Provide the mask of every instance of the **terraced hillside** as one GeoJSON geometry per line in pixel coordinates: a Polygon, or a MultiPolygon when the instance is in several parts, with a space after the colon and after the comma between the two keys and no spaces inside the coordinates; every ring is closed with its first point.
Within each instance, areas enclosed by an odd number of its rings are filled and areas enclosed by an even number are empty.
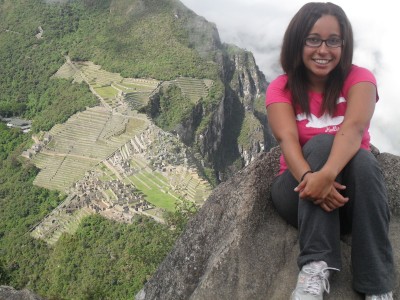
{"type": "Polygon", "coordinates": [[[59,69],[55,75],[56,78],[73,78],[74,82],[86,82],[89,86],[94,94],[100,98],[104,106],[113,109],[126,102],[132,107],[130,108],[137,110],[144,106],[148,103],[149,97],[158,87],[160,82],[156,80],[150,79],[123,78],[120,74],[109,72],[100,68],[102,67],[91,62],[73,62],[67,58],[66,63],[59,69]]]}
{"type": "Polygon", "coordinates": [[[148,197],[148,201],[159,207],[169,210],[173,209],[176,201],[182,198],[193,202],[201,206],[209,195],[212,189],[209,183],[199,176],[197,168],[191,161],[186,148],[174,135],[163,131],[155,125],[151,125],[144,131],[115,153],[112,161],[116,165],[122,165],[129,166],[129,171],[125,172],[130,180],[147,195],[162,191],[162,204],[157,197],[148,197]]]}
{"type": "Polygon", "coordinates": [[[131,137],[141,132],[149,125],[149,121],[144,115],[134,114],[131,116],[119,114],[113,114],[105,108],[101,107],[95,107],[74,115],[65,123],[54,126],[50,131],[51,141],[33,158],[33,162],[41,169],[33,184],[50,189],[55,189],[63,192],[84,175],[86,171],[91,169],[112,154],[117,149],[131,139],[131,137]]]}
{"type": "Polygon", "coordinates": [[[106,107],[111,108],[115,108],[125,102],[129,104],[132,109],[138,110],[147,104],[150,96],[158,91],[158,88],[162,85],[176,84],[181,89],[183,94],[189,98],[195,104],[202,98],[207,96],[209,89],[212,85],[214,81],[207,79],[201,79],[186,77],[180,77],[172,81],[161,82],[153,79],[127,78],[123,78],[117,73],[111,73],[100,68],[102,67],[91,62],[73,62],[67,58],[66,62],[58,71],[54,76],[61,78],[72,78],[76,82],[86,82],[90,87],[93,93],[97,95],[106,107]]]}
{"type": "Polygon", "coordinates": [[[177,84],[181,89],[183,94],[187,96],[193,103],[197,103],[200,99],[207,96],[208,92],[209,89],[212,84],[211,80],[204,79],[200,79],[184,77],[180,77],[173,81],[173,82],[177,84]]]}
{"type": "Polygon", "coordinates": [[[56,243],[62,233],[66,232],[73,233],[78,227],[80,222],[84,217],[89,215],[93,213],[90,209],[83,209],[77,210],[73,213],[67,213],[65,209],[66,206],[71,200],[74,196],[67,198],[64,202],[51,212],[51,214],[47,217],[31,231],[31,235],[35,238],[41,239],[45,240],[48,244],[52,245],[56,243]]]}
{"type": "Polygon", "coordinates": [[[151,94],[157,93],[161,84],[176,84],[189,99],[195,103],[207,95],[209,87],[214,83],[210,80],[179,77],[173,81],[161,83],[155,80],[145,79],[122,78],[119,74],[107,72],[91,62],[72,62],[67,57],[67,61],[55,74],[54,78],[72,78],[76,82],[84,82],[88,84],[92,92],[101,100],[102,106],[90,108],[71,117],[63,124],[58,124],[51,129],[26,157],[31,157],[34,164],[41,169],[34,181],[36,185],[65,192],[68,196],[66,200],[43,220],[31,229],[32,236],[43,239],[50,244],[55,243],[63,232],[74,232],[82,218],[91,213],[99,213],[108,218],[123,222],[130,222],[135,214],[145,214],[163,223],[163,211],[174,211],[178,201],[186,200],[202,205],[212,190],[210,184],[199,177],[197,168],[187,154],[188,150],[177,137],[158,128],[143,114],[139,114],[136,110],[147,104],[151,94]]]}
{"type": "MultiPolygon", "coordinates": [[[[104,160],[99,163],[91,157],[84,158],[78,157],[79,147],[73,148],[69,154],[64,157],[61,153],[49,155],[49,149],[44,149],[35,156],[34,162],[43,169],[35,181],[52,182],[54,188],[61,186],[67,181],[72,183],[66,192],[70,195],[62,204],[31,230],[32,236],[43,239],[50,244],[55,243],[63,232],[74,232],[82,218],[92,213],[99,213],[108,218],[122,222],[130,222],[135,214],[144,214],[163,223],[163,211],[174,211],[177,204],[184,199],[191,201],[201,206],[208,197],[212,189],[209,183],[199,177],[197,170],[191,163],[184,145],[173,135],[163,131],[151,123],[146,129],[132,137],[104,160]],[[52,179],[43,175],[53,174],[52,179]]],[[[54,138],[48,145],[57,144],[58,138],[54,138]]],[[[80,145],[85,149],[89,150],[86,145],[80,145]]]]}
{"type": "Polygon", "coordinates": [[[118,90],[120,96],[122,96],[124,101],[125,101],[129,104],[131,108],[137,110],[148,104],[149,96],[156,92],[160,84],[161,83],[155,80],[144,79],[124,78],[121,83],[115,83],[111,86],[118,90]]]}

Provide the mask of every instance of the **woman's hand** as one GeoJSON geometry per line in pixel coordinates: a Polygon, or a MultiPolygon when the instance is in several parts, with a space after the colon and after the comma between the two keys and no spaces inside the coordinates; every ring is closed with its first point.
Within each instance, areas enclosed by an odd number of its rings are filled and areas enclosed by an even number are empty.
{"type": "Polygon", "coordinates": [[[313,203],[320,206],[324,211],[330,212],[338,208],[343,206],[347,203],[349,199],[348,197],[344,197],[340,194],[339,190],[343,190],[347,187],[336,182],[334,182],[331,188],[331,190],[327,197],[323,199],[314,200],[313,203]]]}
{"type": "Polygon", "coordinates": [[[345,189],[346,187],[335,181],[331,179],[327,175],[320,171],[321,172],[310,173],[306,175],[304,179],[295,189],[296,192],[299,192],[299,198],[311,201],[315,204],[320,206],[324,210],[329,212],[344,205],[348,202],[348,198],[341,195],[339,191],[345,189]]]}

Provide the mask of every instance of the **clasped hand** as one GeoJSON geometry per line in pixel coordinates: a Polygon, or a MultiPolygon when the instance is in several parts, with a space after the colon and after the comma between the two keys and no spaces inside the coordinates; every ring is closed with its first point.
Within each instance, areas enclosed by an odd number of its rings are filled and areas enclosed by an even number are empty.
{"type": "Polygon", "coordinates": [[[303,180],[293,191],[299,192],[300,199],[312,201],[315,205],[319,205],[324,211],[330,212],[338,208],[343,206],[347,203],[349,199],[343,196],[339,191],[343,190],[347,187],[329,178],[323,172],[320,171],[316,172],[307,174],[303,180]]]}

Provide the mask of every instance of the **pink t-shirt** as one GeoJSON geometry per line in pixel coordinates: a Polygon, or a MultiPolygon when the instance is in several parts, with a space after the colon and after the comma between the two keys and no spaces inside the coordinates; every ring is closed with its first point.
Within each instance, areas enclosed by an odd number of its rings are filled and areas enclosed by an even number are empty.
{"type": "MultiPolygon", "coordinates": [[[[322,94],[310,91],[309,94],[310,114],[309,118],[297,107],[295,111],[300,144],[302,146],[310,139],[316,135],[321,134],[330,134],[335,135],[343,121],[347,106],[347,98],[350,88],[354,85],[360,82],[370,82],[377,86],[375,76],[367,69],[353,65],[344,83],[342,91],[338,100],[336,110],[332,117],[327,113],[321,114],[320,109],[323,99],[322,94]]],[[[287,103],[292,104],[291,92],[285,89],[287,81],[287,75],[281,75],[271,82],[267,89],[266,96],[266,106],[276,103],[287,103]]],[[[370,137],[368,127],[364,133],[361,144],[361,148],[370,150],[370,137]]],[[[286,170],[287,168],[283,155],[280,158],[280,174],[286,170]]],[[[375,99],[379,100],[378,93],[375,99]]]]}

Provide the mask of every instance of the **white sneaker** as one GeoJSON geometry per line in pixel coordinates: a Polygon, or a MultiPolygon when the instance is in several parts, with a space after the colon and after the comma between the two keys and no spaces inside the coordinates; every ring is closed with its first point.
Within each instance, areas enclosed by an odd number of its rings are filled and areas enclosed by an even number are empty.
{"type": "Polygon", "coordinates": [[[303,266],[298,276],[298,279],[296,287],[291,296],[291,300],[323,300],[323,294],[325,291],[329,293],[330,288],[328,279],[330,274],[329,270],[333,270],[340,271],[337,269],[328,267],[325,261],[315,261],[310,263],[303,266]]]}
{"type": "Polygon", "coordinates": [[[393,300],[393,296],[392,292],[388,292],[390,293],[387,293],[379,295],[366,295],[366,300],[393,300]]]}

